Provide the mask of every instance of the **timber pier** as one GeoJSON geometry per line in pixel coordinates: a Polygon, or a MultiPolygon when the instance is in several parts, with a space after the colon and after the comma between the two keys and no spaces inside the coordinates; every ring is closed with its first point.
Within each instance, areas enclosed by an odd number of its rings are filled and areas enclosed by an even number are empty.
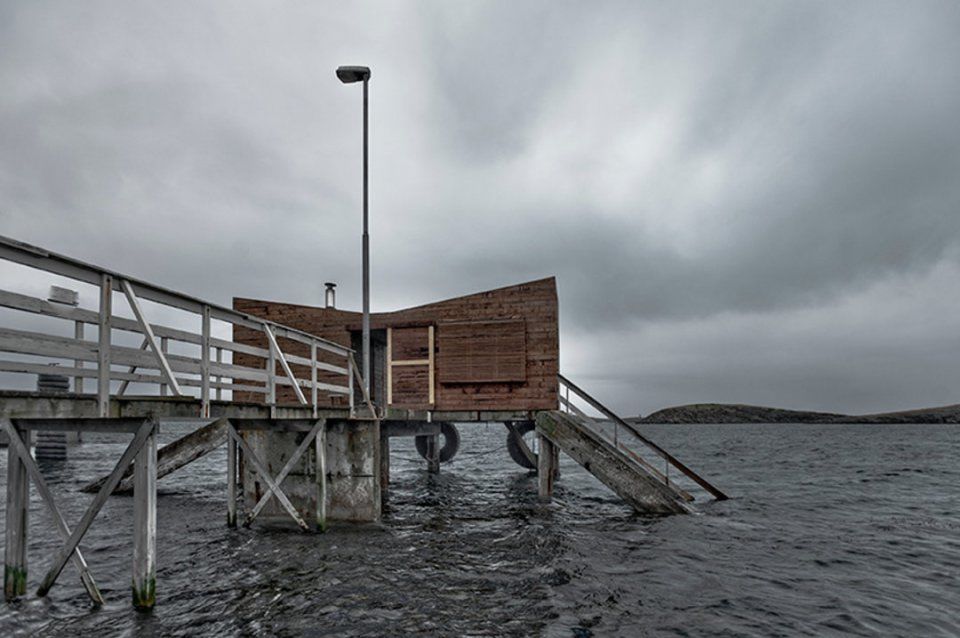
{"type": "Polygon", "coordinates": [[[303,531],[325,532],[330,522],[360,523],[380,521],[383,500],[389,498],[390,438],[413,436],[428,472],[436,472],[458,453],[460,428],[476,422],[503,422],[510,455],[519,465],[537,473],[539,496],[549,500],[559,476],[559,452],[571,456],[637,511],[654,514],[691,513],[695,489],[721,500],[726,495],[560,373],[556,283],[552,277],[371,317],[372,353],[369,393],[354,355],[361,335],[360,314],[335,308],[330,293],[323,308],[235,297],[232,307],[222,306],[10,238],[0,237],[0,261],[28,271],[46,273],[58,284],[47,299],[0,287],[0,430],[7,437],[4,595],[9,602],[28,593],[29,485],[35,486],[63,541],[39,581],[35,594],[46,596],[69,562],[75,567],[93,604],[104,602],[79,544],[112,493],[133,493],[132,601],[138,609],[151,609],[156,602],[157,525],[157,481],[220,446],[227,446],[225,522],[230,526],[290,520],[303,531]],[[83,517],[75,523],[64,518],[30,450],[38,432],[109,432],[129,435],[131,440],[108,474],[83,488],[94,495],[83,517]],[[196,422],[195,430],[158,450],[157,435],[169,422],[196,422]],[[56,390],[25,391],[15,380],[42,375],[56,390]],[[86,287],[97,308],[83,308],[65,284],[86,287]],[[174,326],[158,323],[155,316],[169,317],[171,308],[186,319],[174,326]]]}

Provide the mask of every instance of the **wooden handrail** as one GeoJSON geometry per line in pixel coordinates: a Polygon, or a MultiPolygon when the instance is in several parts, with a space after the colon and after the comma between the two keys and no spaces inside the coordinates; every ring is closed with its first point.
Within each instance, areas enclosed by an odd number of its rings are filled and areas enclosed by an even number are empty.
{"type": "Polygon", "coordinates": [[[727,500],[728,496],[685,465],[665,450],[641,434],[637,428],[620,417],[561,374],[558,375],[559,380],[581,398],[597,410],[629,431],[645,444],[660,455],[678,470],[703,488],[718,500],[727,500]]]}

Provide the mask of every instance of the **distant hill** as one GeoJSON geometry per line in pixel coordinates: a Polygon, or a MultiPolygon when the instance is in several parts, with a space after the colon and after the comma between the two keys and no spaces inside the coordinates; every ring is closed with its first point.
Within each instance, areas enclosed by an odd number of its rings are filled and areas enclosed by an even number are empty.
{"type": "Polygon", "coordinates": [[[896,412],[861,415],[848,415],[833,413],[791,410],[768,407],[737,404],[710,404],[694,404],[672,407],[660,410],[642,418],[638,417],[629,420],[640,423],[960,423],[960,405],[953,405],[896,412]]]}

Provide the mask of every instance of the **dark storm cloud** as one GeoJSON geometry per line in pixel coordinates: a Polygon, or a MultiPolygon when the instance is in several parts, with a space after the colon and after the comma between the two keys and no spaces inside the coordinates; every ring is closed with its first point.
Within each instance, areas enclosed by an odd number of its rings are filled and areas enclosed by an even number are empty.
{"type": "MultiPolygon", "coordinates": [[[[943,273],[956,266],[960,233],[960,37],[960,6],[953,3],[540,3],[405,4],[340,6],[298,3],[236,7],[176,2],[153,8],[128,3],[20,3],[0,6],[0,232],[222,302],[236,295],[319,303],[324,279],[340,281],[342,305],[359,306],[359,92],[336,82],[331,70],[341,63],[371,64],[371,195],[374,308],[387,309],[554,274],[560,289],[565,363],[609,386],[614,403],[634,396],[623,383],[657,388],[639,407],[725,397],[852,410],[888,401],[955,400],[936,381],[960,373],[948,360],[925,355],[919,335],[904,334],[895,358],[915,352],[931,366],[895,387],[860,364],[909,313],[890,315],[867,342],[847,349],[826,317],[853,303],[861,317],[885,317],[880,307],[900,300],[867,293],[907,278],[926,296],[909,297],[919,308],[960,292],[943,273]],[[785,353],[760,362],[724,345],[747,338],[759,325],[769,332],[768,351],[778,341],[809,353],[801,367],[785,353]],[[606,381],[591,361],[607,361],[633,343],[638,367],[616,369],[620,382],[606,381]],[[697,345],[693,352],[671,348],[673,338],[697,345]],[[841,367],[832,360],[837,351],[848,353],[841,367]]],[[[948,313],[923,336],[948,340],[960,328],[948,313]]]]}

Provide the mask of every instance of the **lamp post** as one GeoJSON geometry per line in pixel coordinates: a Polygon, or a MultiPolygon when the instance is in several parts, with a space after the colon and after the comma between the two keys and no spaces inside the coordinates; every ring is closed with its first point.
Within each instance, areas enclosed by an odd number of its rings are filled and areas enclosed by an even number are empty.
{"type": "Polygon", "coordinates": [[[368,396],[370,392],[371,364],[370,351],[369,276],[368,196],[368,84],[371,74],[369,67],[361,66],[342,66],[337,69],[336,74],[340,81],[346,84],[358,82],[363,82],[363,217],[362,252],[362,272],[363,302],[362,325],[362,355],[363,381],[365,390],[368,396]]]}

